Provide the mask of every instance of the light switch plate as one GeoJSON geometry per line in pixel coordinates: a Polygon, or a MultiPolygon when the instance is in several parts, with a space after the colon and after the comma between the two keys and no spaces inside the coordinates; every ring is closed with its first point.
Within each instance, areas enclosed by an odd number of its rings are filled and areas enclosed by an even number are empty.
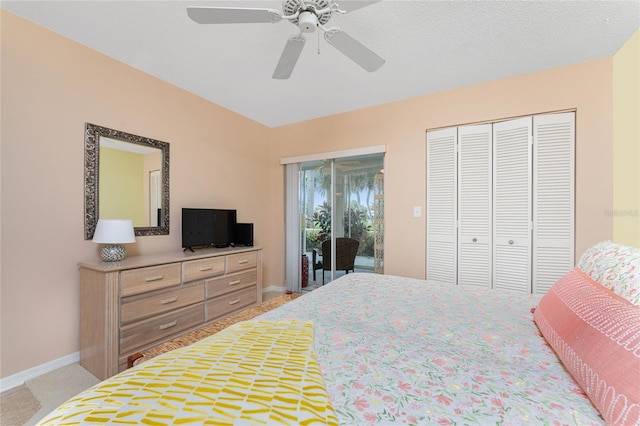
{"type": "Polygon", "coordinates": [[[413,216],[416,217],[421,217],[421,207],[419,206],[414,206],[413,211],[413,216]]]}

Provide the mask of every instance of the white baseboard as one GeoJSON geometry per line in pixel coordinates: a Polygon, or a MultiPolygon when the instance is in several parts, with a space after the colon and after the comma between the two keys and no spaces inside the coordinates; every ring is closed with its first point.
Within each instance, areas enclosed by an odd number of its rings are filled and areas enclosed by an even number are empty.
{"type": "Polygon", "coordinates": [[[285,289],[284,287],[278,286],[269,286],[262,289],[262,293],[275,292],[284,293],[285,289]]]}
{"type": "Polygon", "coordinates": [[[56,359],[40,365],[4,378],[0,379],[0,392],[6,391],[21,385],[27,381],[52,371],[57,369],[74,363],[79,362],[79,352],[75,352],[75,353],[56,359]]]}

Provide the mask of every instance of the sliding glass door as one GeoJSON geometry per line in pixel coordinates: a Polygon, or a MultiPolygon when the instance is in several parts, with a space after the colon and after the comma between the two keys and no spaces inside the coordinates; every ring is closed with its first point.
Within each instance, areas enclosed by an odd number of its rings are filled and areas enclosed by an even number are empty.
{"type": "Polygon", "coordinates": [[[301,270],[301,283],[302,291],[311,290],[329,282],[338,277],[348,273],[357,272],[383,273],[384,212],[383,169],[383,153],[378,153],[330,159],[301,162],[299,168],[300,244],[302,253],[301,270]]]}

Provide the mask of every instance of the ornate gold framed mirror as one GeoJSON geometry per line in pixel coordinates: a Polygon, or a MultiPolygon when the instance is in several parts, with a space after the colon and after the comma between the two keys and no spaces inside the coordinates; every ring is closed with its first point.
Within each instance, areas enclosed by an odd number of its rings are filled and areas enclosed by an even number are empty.
{"type": "Polygon", "coordinates": [[[132,219],[136,236],[169,235],[169,143],[87,123],[85,129],[85,239],[92,239],[98,218],[117,219],[132,219]]]}

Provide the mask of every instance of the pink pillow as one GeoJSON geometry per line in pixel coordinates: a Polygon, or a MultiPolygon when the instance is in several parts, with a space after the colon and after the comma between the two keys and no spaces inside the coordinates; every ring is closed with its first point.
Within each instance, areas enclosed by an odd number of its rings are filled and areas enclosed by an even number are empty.
{"type": "Polygon", "coordinates": [[[599,411],[607,423],[623,425],[640,424],[640,307],[636,306],[597,283],[576,267],[559,280],[543,297],[534,313],[534,320],[547,341],[555,351],[563,364],[599,411]]]}

